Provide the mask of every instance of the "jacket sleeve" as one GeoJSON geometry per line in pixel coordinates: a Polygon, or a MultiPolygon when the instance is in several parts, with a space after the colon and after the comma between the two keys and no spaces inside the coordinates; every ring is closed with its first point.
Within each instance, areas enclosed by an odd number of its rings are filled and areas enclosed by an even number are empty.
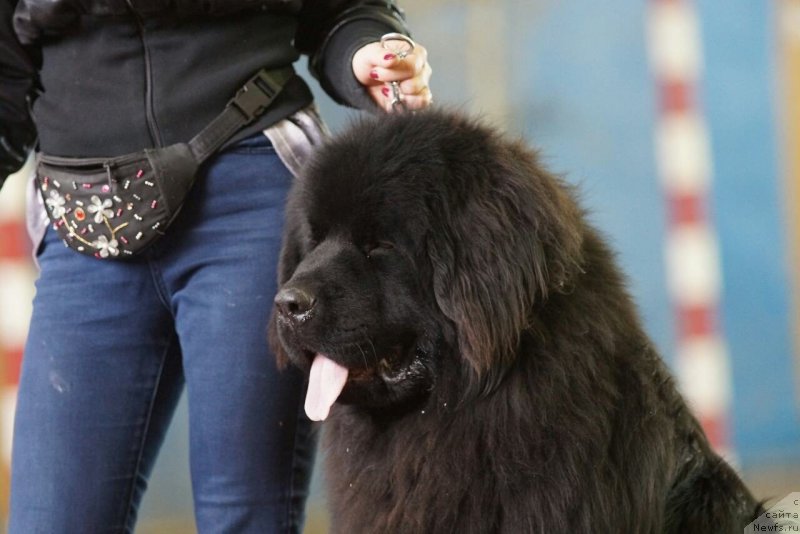
{"type": "Polygon", "coordinates": [[[378,109],[352,72],[352,57],[359,48],[371,42],[378,41],[383,34],[390,32],[408,33],[403,12],[392,0],[305,0],[299,16],[299,24],[294,44],[300,52],[309,55],[309,70],[319,80],[322,87],[335,101],[348,106],[372,110],[378,109]]]}
{"type": "Polygon", "coordinates": [[[12,26],[12,18],[18,0],[0,0],[0,187],[8,175],[21,168],[37,135],[29,113],[28,97],[32,90],[36,73],[36,68],[30,56],[18,41],[12,26]]]}

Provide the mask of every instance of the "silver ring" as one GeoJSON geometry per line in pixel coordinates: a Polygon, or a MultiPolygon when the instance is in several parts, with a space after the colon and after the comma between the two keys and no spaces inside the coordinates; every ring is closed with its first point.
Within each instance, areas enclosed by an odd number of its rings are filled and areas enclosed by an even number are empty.
{"type": "Polygon", "coordinates": [[[409,37],[403,34],[394,32],[385,34],[380,39],[380,43],[383,49],[391,51],[396,54],[398,58],[403,59],[414,51],[416,47],[415,42],[409,37]],[[402,41],[409,45],[410,48],[406,49],[396,49],[392,48],[387,45],[387,41],[402,41]]]}

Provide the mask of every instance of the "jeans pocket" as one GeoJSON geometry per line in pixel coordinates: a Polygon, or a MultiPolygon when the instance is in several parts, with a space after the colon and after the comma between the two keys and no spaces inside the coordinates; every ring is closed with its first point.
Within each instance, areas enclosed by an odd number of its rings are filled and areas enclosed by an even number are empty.
{"type": "Polygon", "coordinates": [[[275,153],[275,149],[268,137],[261,132],[258,132],[241,140],[224,150],[225,153],[238,154],[268,154],[275,153]]]}

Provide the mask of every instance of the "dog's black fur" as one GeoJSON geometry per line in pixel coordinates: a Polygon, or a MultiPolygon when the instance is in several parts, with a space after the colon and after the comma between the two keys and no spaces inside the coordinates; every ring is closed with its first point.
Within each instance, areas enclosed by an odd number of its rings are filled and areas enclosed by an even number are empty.
{"type": "Polygon", "coordinates": [[[323,353],[351,370],[348,382],[325,427],[329,504],[335,533],[513,533],[559,532],[646,533],[740,533],[760,507],[731,468],[714,453],[644,331],[612,253],[578,206],[572,189],[543,169],[530,149],[458,114],[439,111],[381,118],[356,125],[323,148],[290,194],[280,272],[281,287],[309,294],[311,309],[301,315],[279,306],[270,324],[278,357],[307,370],[314,354],[323,353]]]}

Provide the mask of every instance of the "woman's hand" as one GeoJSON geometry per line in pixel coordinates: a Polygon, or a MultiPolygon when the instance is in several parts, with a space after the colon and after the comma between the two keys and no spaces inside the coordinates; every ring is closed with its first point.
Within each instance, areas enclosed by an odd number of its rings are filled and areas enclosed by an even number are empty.
{"type": "Polygon", "coordinates": [[[394,96],[391,82],[397,82],[401,101],[409,111],[427,108],[432,102],[432,95],[428,84],[433,71],[427,61],[427,50],[417,43],[411,52],[404,56],[401,51],[410,48],[406,41],[394,40],[387,40],[384,47],[380,42],[371,43],[359,49],[353,57],[352,66],[354,74],[359,82],[364,86],[377,105],[389,113],[395,109],[392,103],[394,96]]]}

